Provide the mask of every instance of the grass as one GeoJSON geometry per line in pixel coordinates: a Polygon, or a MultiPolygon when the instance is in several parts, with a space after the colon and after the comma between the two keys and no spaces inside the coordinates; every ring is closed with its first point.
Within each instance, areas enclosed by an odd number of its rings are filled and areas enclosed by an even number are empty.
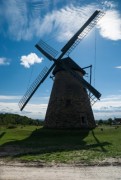
{"type": "Polygon", "coordinates": [[[49,162],[62,163],[89,163],[97,161],[101,161],[106,158],[121,158],[121,127],[117,128],[113,126],[101,126],[90,132],[82,130],[48,130],[41,127],[33,126],[23,126],[25,127],[18,126],[13,129],[8,129],[4,126],[0,128],[0,157],[5,159],[27,161],[35,161],[47,163],[49,162]]]}

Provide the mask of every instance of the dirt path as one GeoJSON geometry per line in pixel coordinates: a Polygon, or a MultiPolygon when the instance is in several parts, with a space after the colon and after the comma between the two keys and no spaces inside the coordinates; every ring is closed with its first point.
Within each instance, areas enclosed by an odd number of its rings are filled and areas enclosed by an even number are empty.
{"type": "Polygon", "coordinates": [[[80,167],[38,167],[28,167],[22,166],[4,165],[0,165],[0,180],[67,180],[65,179],[74,180],[82,180],[80,179],[87,180],[108,180],[106,179],[113,180],[121,180],[121,166],[94,166],[88,167],[90,166],[80,167]]]}

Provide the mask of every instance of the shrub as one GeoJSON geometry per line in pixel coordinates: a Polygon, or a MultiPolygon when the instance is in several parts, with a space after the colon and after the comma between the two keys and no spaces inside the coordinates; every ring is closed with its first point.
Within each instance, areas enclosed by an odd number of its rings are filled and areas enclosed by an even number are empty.
{"type": "Polygon", "coordinates": [[[7,129],[13,129],[18,127],[14,125],[13,125],[9,125],[8,124],[7,129]]]}

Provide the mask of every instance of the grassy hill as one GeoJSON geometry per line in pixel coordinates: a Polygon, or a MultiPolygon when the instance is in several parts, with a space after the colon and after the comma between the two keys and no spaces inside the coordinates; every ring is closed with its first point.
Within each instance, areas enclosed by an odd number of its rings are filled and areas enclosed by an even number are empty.
{"type": "Polygon", "coordinates": [[[25,116],[21,116],[17,114],[4,113],[0,113],[0,126],[3,125],[5,125],[9,127],[12,125],[12,126],[21,125],[43,125],[43,120],[36,120],[29,118],[25,116]]]}
{"type": "Polygon", "coordinates": [[[76,163],[74,164],[83,163],[89,163],[101,161],[107,158],[121,158],[121,126],[104,126],[98,127],[94,130],[89,132],[80,130],[48,130],[41,127],[43,126],[22,126],[18,125],[16,128],[10,129],[5,126],[0,126],[0,158],[3,159],[12,160],[31,161],[35,161],[43,163],[51,162],[56,163],[76,163]]]}

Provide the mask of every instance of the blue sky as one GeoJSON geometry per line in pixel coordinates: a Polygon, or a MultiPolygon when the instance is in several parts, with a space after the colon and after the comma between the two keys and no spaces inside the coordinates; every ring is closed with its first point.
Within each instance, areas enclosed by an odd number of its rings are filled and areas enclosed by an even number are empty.
{"type": "Polygon", "coordinates": [[[53,64],[48,60],[35,48],[35,45],[41,38],[54,48],[59,51],[71,37],[93,13],[97,8],[105,12],[104,16],[93,29],[80,43],[70,55],[82,68],[91,64],[93,65],[92,84],[102,95],[100,100],[93,107],[94,117],[97,119],[103,118],[104,119],[117,117],[121,117],[121,2],[118,0],[113,1],[89,0],[46,0],[6,0],[8,1],[1,0],[0,3],[0,112],[3,113],[8,112],[23,115],[34,118],[44,118],[51,90],[53,82],[49,77],[47,79],[41,86],[35,94],[22,112],[20,112],[18,105],[19,101],[33,81],[45,66],[49,67],[53,64]]]}

